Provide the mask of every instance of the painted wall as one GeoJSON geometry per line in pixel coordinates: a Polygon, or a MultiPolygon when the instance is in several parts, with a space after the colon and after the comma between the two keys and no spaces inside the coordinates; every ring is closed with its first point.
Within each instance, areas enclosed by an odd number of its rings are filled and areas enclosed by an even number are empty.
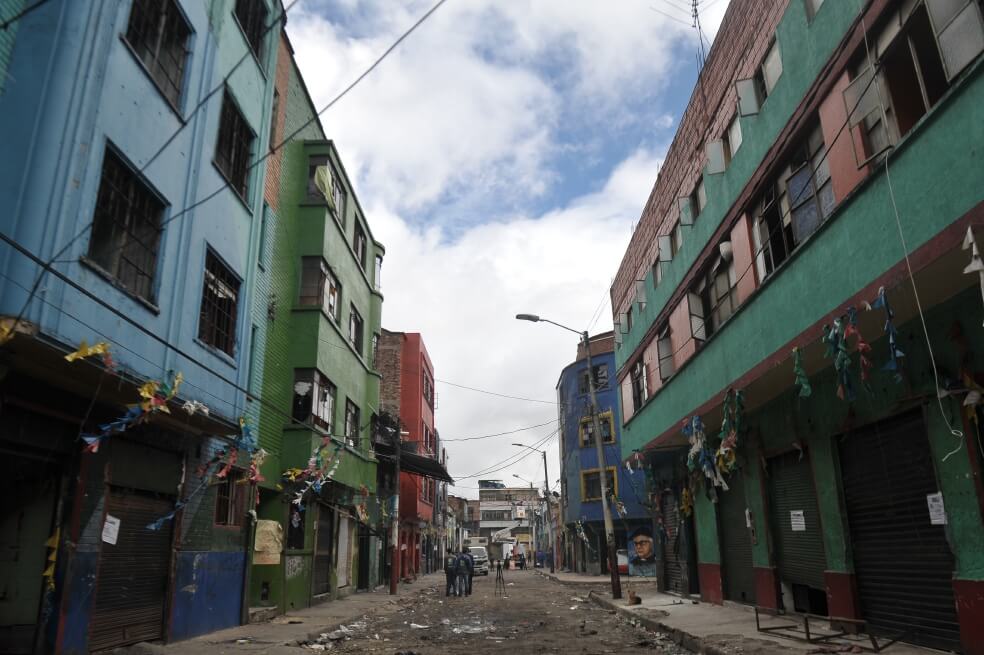
{"type": "MultiPolygon", "coordinates": [[[[601,501],[581,502],[581,470],[598,468],[598,459],[595,446],[581,447],[579,441],[580,420],[586,416],[591,396],[579,392],[579,378],[587,372],[587,360],[583,358],[566,367],[561,373],[557,386],[558,398],[561,404],[559,412],[564,445],[561,466],[567,492],[567,504],[564,511],[564,523],[579,521],[600,521],[604,518],[601,501]]],[[[617,471],[617,492],[627,509],[626,520],[649,519],[649,514],[641,503],[647,493],[643,474],[640,470],[630,475],[621,464],[620,433],[621,418],[618,401],[618,391],[614,379],[615,363],[613,352],[592,353],[592,365],[597,366],[603,364],[609,368],[609,382],[606,387],[596,390],[599,413],[613,411],[615,440],[613,444],[604,444],[606,466],[615,467],[617,471]]]]}

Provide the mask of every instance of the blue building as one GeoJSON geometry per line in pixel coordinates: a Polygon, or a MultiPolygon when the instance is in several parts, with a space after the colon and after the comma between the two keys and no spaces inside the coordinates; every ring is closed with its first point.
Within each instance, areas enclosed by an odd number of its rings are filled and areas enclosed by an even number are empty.
{"type": "MultiPolygon", "coordinates": [[[[277,48],[285,10],[279,0],[53,0],[25,14],[0,42],[0,339],[0,443],[4,456],[0,539],[19,553],[16,562],[0,561],[0,642],[19,652],[85,653],[150,639],[172,641],[241,623],[251,544],[249,510],[253,507],[255,451],[241,425],[253,361],[249,307],[260,244],[265,166],[260,157],[268,151],[277,48]]],[[[5,18],[28,4],[15,0],[0,3],[5,18]]]]}
{"type": "MultiPolygon", "coordinates": [[[[571,570],[593,574],[607,573],[606,544],[601,498],[600,469],[593,434],[587,360],[583,345],[579,345],[576,360],[562,370],[557,385],[561,433],[561,464],[563,536],[563,566],[571,570]]],[[[627,549],[629,540],[638,528],[644,528],[654,535],[651,515],[646,506],[646,485],[643,472],[627,468],[622,464],[619,428],[622,422],[618,402],[618,390],[615,383],[614,336],[612,331],[589,338],[596,390],[598,419],[603,438],[604,457],[612,503],[611,507],[618,549],[627,549]]]]}

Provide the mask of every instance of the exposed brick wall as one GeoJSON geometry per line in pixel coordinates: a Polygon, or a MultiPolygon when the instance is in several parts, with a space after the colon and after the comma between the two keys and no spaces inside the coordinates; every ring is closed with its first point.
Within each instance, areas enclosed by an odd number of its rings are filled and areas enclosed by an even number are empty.
{"type": "MultiPolygon", "coordinates": [[[[281,32],[281,36],[279,40],[276,70],[275,88],[279,98],[279,104],[276,115],[270,119],[277,125],[274,134],[274,142],[268,144],[270,148],[276,147],[287,135],[285,131],[287,116],[291,71],[293,64],[292,52],[285,33],[281,32]]],[[[266,161],[267,172],[265,180],[264,198],[267,204],[275,211],[279,211],[279,206],[282,154],[281,150],[276,150],[266,161]]]]}
{"type": "Polygon", "coordinates": [[[402,385],[402,353],[405,336],[402,332],[391,332],[382,328],[378,350],[377,369],[382,375],[380,391],[380,409],[396,418],[400,417],[402,385]]]}
{"type": "Polygon", "coordinates": [[[737,110],[737,94],[734,83],[739,79],[752,77],[765,55],[789,0],[733,0],[723,20],[699,79],[620,266],[611,290],[613,317],[625,312],[633,300],[635,279],[644,279],[657,255],[657,236],[667,234],[679,216],[677,198],[690,195],[700,178],[706,159],[704,143],[721,138],[737,110]]]}

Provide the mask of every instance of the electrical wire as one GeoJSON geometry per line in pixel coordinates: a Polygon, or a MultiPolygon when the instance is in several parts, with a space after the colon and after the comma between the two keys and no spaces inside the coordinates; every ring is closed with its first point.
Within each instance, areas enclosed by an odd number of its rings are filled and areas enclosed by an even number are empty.
{"type": "Polygon", "coordinates": [[[551,419],[553,420],[538,424],[515,429],[509,431],[470,437],[456,438],[442,438],[439,440],[443,443],[448,442],[455,442],[479,440],[500,436],[512,434],[547,425],[557,422],[558,419],[551,419]]]}
{"type": "Polygon", "coordinates": [[[33,4],[26,7],[8,19],[4,20],[0,26],[0,31],[5,31],[16,22],[47,3],[50,0],[39,0],[33,4]]]}
{"type": "Polygon", "coordinates": [[[455,383],[445,380],[434,378],[435,382],[439,382],[454,387],[468,390],[485,394],[509,399],[553,405],[557,404],[556,402],[509,395],[480,389],[455,383]]]}
{"type": "MultiPolygon", "coordinates": [[[[321,115],[327,111],[343,98],[374,70],[412,33],[448,0],[439,0],[408,29],[404,32],[360,75],[314,115],[289,134],[276,146],[272,148],[245,169],[247,174],[288,143],[313,123],[319,120],[321,115]]],[[[49,262],[41,262],[42,268],[22,309],[12,325],[16,328],[33,299],[42,280],[47,273],[52,271],[52,264],[92,226],[92,220],[85,230],[79,231],[49,262]]],[[[158,227],[159,231],[172,222],[186,215],[192,210],[203,205],[227,189],[232,188],[232,182],[227,180],[224,184],[201,199],[190,204],[161,222],[158,227]]],[[[109,253],[126,248],[126,243],[113,248],[109,253]]]]}
{"type": "MultiPolygon", "coordinates": [[[[455,481],[465,480],[493,473],[509,467],[536,451],[529,449],[524,450],[514,454],[479,471],[466,476],[455,478],[455,481]]],[[[538,448],[554,437],[558,432],[558,430],[554,430],[528,448],[538,448]]]]}

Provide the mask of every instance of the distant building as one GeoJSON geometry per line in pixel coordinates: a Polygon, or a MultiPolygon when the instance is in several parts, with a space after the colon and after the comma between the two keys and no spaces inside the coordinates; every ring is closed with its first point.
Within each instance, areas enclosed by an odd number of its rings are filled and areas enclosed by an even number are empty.
{"type": "MultiPolygon", "coordinates": [[[[600,469],[593,432],[587,359],[583,346],[578,345],[576,360],[563,369],[557,383],[561,432],[561,500],[563,519],[563,565],[573,571],[598,574],[608,572],[607,545],[601,500],[600,469]]],[[[652,527],[652,516],[644,505],[647,493],[643,471],[630,472],[621,465],[620,420],[617,391],[613,377],[615,366],[613,332],[607,332],[589,338],[596,391],[598,419],[603,439],[604,463],[609,484],[610,503],[617,548],[626,548],[631,533],[638,527],[652,527]],[[624,514],[619,514],[619,507],[624,508],[624,514]]]]}
{"type": "Polygon", "coordinates": [[[532,553],[534,537],[534,510],[539,506],[541,499],[539,491],[528,487],[508,487],[499,480],[479,480],[479,508],[480,516],[478,536],[494,543],[495,534],[508,534],[522,550],[528,554],[532,553]]]}

